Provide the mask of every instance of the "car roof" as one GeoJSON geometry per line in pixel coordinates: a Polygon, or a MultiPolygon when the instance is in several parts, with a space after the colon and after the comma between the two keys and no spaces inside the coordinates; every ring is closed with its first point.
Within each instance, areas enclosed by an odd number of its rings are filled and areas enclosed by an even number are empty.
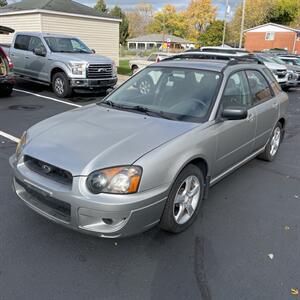
{"type": "Polygon", "coordinates": [[[180,61],[172,60],[164,60],[158,63],[153,64],[148,67],[162,67],[183,68],[187,68],[212,71],[218,72],[222,72],[223,69],[228,65],[229,61],[221,60],[207,60],[202,59],[196,60],[198,59],[194,59],[192,60],[184,60],[180,61]]]}
{"type": "Polygon", "coordinates": [[[19,32],[16,34],[21,35],[29,35],[43,37],[53,37],[70,38],[76,38],[75,36],[60,34],[51,33],[41,32],[19,32]]]}

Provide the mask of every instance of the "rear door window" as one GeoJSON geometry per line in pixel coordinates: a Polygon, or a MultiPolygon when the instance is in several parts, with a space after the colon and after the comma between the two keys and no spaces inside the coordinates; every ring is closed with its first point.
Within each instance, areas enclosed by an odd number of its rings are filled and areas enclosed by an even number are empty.
{"type": "Polygon", "coordinates": [[[31,39],[31,36],[25,35],[18,35],[16,38],[14,48],[20,50],[28,51],[30,39],[31,39]]]}
{"type": "Polygon", "coordinates": [[[271,89],[267,81],[263,75],[258,71],[254,70],[248,70],[246,71],[253,99],[254,104],[258,104],[261,102],[266,101],[272,98],[272,94],[271,89]]]}
{"type": "Polygon", "coordinates": [[[43,44],[43,43],[39,37],[32,36],[30,39],[28,49],[30,51],[32,51],[37,48],[41,48],[45,49],[44,45],[43,44]]]}

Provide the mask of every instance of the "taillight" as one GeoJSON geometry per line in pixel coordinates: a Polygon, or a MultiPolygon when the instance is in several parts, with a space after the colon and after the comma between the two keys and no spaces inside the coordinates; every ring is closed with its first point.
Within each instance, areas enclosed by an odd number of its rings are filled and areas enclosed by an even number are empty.
{"type": "Polygon", "coordinates": [[[6,55],[6,58],[8,62],[9,69],[12,70],[14,66],[12,61],[11,61],[10,57],[6,55]]]}

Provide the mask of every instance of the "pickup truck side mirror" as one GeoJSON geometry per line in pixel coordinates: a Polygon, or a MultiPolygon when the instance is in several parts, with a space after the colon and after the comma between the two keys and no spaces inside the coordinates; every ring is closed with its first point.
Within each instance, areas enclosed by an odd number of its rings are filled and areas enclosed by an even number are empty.
{"type": "Polygon", "coordinates": [[[248,111],[246,108],[242,107],[228,107],[224,109],[221,116],[222,116],[223,119],[230,120],[242,120],[247,118],[248,116],[248,111]]]}
{"type": "Polygon", "coordinates": [[[35,55],[45,57],[47,53],[45,49],[43,47],[40,47],[33,49],[33,52],[35,55]]]}

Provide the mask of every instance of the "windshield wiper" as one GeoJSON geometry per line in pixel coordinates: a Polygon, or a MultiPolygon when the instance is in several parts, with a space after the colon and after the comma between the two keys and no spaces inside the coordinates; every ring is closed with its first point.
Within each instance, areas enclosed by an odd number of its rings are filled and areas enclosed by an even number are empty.
{"type": "Polygon", "coordinates": [[[129,106],[118,104],[115,103],[109,100],[105,100],[107,101],[103,101],[99,102],[99,105],[104,104],[109,106],[113,108],[122,109],[120,110],[137,111],[143,113],[149,116],[153,116],[171,120],[177,120],[177,118],[175,117],[173,117],[168,114],[161,111],[157,111],[151,110],[145,107],[139,105],[133,106],[129,106]]]}

